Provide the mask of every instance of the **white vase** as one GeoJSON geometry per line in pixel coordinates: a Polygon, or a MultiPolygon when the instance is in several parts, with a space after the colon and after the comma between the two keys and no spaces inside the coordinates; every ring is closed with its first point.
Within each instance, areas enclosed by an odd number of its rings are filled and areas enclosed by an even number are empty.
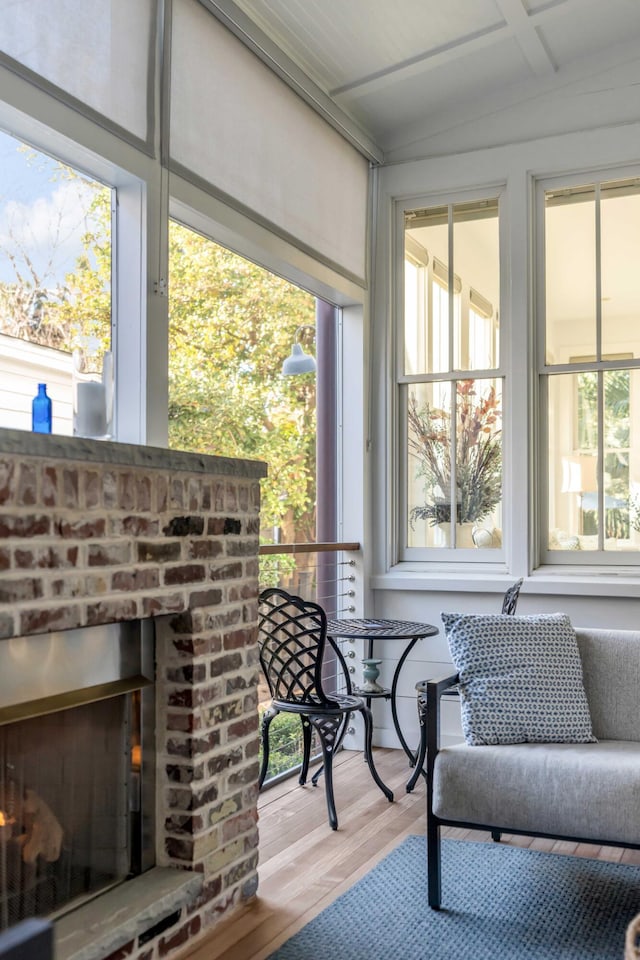
{"type": "MultiPolygon", "coordinates": [[[[473,522],[456,523],[455,536],[456,540],[455,547],[467,549],[475,547],[473,536],[473,522]]],[[[453,545],[451,541],[451,524],[448,522],[438,524],[438,528],[442,531],[445,541],[445,545],[449,547],[453,545]]]]}

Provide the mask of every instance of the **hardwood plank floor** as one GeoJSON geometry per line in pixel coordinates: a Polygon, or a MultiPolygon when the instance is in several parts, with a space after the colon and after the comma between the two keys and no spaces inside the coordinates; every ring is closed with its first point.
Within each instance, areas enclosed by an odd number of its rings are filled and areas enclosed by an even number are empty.
{"type": "MultiPolygon", "coordinates": [[[[216,926],[213,932],[181,956],[181,960],[263,960],[376,864],[407,835],[425,833],[425,786],[422,778],[411,795],[404,790],[410,771],[403,751],[375,749],[376,765],[384,781],[394,790],[395,800],[391,805],[372,782],[360,753],[342,752],[334,760],[334,789],[340,829],[334,832],[328,826],[323,785],[300,787],[294,778],[262,792],[259,802],[260,856],[258,898],[216,926]]],[[[640,851],[617,848],[505,835],[502,842],[536,849],[609,860],[640,864],[640,851]]],[[[450,827],[442,833],[446,836],[490,842],[490,834],[450,827]]]]}

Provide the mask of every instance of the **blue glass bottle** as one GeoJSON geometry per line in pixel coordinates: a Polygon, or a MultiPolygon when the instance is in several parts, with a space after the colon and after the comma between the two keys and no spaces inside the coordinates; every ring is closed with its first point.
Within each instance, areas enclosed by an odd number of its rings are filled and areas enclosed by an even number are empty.
{"type": "Polygon", "coordinates": [[[46,390],[46,384],[40,383],[38,386],[38,394],[33,398],[32,405],[32,432],[48,433],[52,433],[52,401],[48,396],[46,390]]]}

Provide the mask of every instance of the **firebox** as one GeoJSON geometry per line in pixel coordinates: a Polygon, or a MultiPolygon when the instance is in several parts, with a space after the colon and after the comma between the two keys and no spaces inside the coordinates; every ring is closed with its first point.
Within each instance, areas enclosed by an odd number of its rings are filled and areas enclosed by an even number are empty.
{"type": "Polygon", "coordinates": [[[154,865],[155,750],[154,631],[152,620],[140,620],[0,641],[0,929],[4,929],[33,916],[56,917],[154,865]]]}

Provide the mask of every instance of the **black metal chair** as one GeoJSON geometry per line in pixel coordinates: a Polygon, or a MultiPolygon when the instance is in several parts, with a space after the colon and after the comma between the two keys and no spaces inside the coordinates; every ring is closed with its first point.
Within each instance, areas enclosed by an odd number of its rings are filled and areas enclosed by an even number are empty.
{"type": "Polygon", "coordinates": [[[283,711],[300,715],[303,732],[303,758],[299,781],[301,785],[306,783],[310,758],[312,727],[317,733],[322,753],[327,807],[330,826],[335,830],[338,825],[333,789],[333,755],[339,745],[348,713],[359,712],[363,716],[365,728],[364,757],[374,781],[390,802],[394,795],[381,779],[372,760],[373,717],[363,698],[350,693],[329,695],[324,691],[322,681],[323,662],[327,641],[344,669],[349,691],[348,672],[341,651],[326,633],[327,619],[323,607],[277,588],[270,588],[260,593],[258,639],[260,660],[273,700],[263,715],[261,728],[262,760],[259,777],[259,788],[263,785],[269,762],[269,727],[273,718],[283,711]]]}
{"type": "Polygon", "coordinates": [[[505,593],[501,611],[502,614],[515,615],[520,591],[523,582],[523,578],[519,578],[505,593]]]}
{"type": "MultiPolygon", "coordinates": [[[[413,772],[406,785],[406,792],[412,792],[420,775],[426,776],[424,765],[427,749],[427,706],[426,693],[428,680],[416,683],[418,716],[420,729],[420,741],[415,760],[413,772]]],[[[515,615],[521,587],[524,579],[520,578],[505,592],[501,610],[501,614],[515,615]]],[[[441,695],[452,697],[459,697],[457,685],[449,688],[441,695]]],[[[499,834],[493,838],[499,840],[499,834]]]]}

